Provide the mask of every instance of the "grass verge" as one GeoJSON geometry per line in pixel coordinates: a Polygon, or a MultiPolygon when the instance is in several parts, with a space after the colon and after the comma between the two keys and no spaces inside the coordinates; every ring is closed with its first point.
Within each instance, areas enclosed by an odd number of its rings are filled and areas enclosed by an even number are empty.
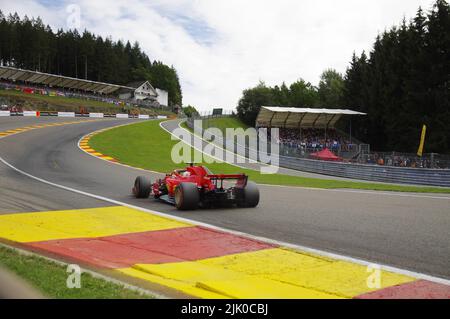
{"type": "Polygon", "coordinates": [[[239,128],[246,129],[250,127],[241,121],[236,117],[226,116],[227,117],[222,117],[206,119],[202,120],[203,128],[206,129],[210,127],[219,128],[217,129],[221,130],[223,135],[225,136],[227,128],[231,128],[235,129],[239,128]]]}
{"type": "MultiPolygon", "coordinates": [[[[95,135],[91,138],[89,143],[92,148],[102,153],[113,157],[121,162],[132,166],[164,173],[172,170],[177,167],[183,167],[183,164],[174,164],[171,159],[171,155],[172,147],[179,141],[172,141],[170,135],[159,127],[160,121],[146,121],[135,124],[116,128],[95,135]]],[[[207,159],[203,163],[215,173],[245,173],[254,181],[261,184],[265,184],[333,189],[340,189],[344,188],[389,191],[433,193],[450,193],[450,188],[408,186],[374,183],[355,182],[309,178],[277,174],[273,175],[265,175],[261,174],[257,171],[245,169],[224,163],[208,163],[207,159]]],[[[192,156],[198,152],[191,149],[192,156]]]]}
{"type": "Polygon", "coordinates": [[[69,274],[66,271],[66,267],[40,257],[32,255],[24,255],[12,249],[4,247],[0,247],[0,264],[22,278],[38,290],[45,296],[50,298],[67,299],[71,298],[84,299],[147,299],[151,297],[129,289],[117,284],[109,282],[103,279],[95,278],[89,274],[85,273],[81,274],[81,288],[68,289],[66,285],[67,278],[69,274]]]}

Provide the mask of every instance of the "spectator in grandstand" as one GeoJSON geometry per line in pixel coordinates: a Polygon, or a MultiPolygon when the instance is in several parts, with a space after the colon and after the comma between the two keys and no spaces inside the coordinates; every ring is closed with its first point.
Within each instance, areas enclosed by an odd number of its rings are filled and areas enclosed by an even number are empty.
{"type": "Polygon", "coordinates": [[[339,135],[335,129],[330,129],[326,131],[326,133],[324,129],[308,128],[310,129],[280,129],[280,143],[288,146],[292,148],[300,148],[315,151],[323,149],[328,148],[336,152],[342,148],[348,148],[349,142],[339,135]]]}

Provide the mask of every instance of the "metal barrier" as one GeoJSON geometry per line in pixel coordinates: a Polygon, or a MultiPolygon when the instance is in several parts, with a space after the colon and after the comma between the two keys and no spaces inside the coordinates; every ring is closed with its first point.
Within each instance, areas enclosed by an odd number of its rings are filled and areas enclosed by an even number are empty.
{"type": "Polygon", "coordinates": [[[393,167],[363,164],[358,164],[334,162],[330,162],[315,160],[286,157],[280,157],[280,166],[293,169],[309,172],[355,179],[394,183],[401,183],[421,185],[436,186],[450,187],[450,170],[418,168],[393,167]]]}
{"type": "MultiPolygon", "coordinates": [[[[280,156],[280,167],[308,172],[347,178],[392,183],[400,183],[422,185],[433,186],[450,187],[450,169],[445,169],[413,168],[405,167],[383,166],[371,164],[361,164],[323,161],[303,158],[284,156],[280,156]]],[[[235,153],[237,145],[234,143],[228,143],[228,145],[233,145],[233,149],[228,149],[226,141],[218,138],[214,136],[214,143],[235,153]]],[[[245,147],[245,157],[259,158],[256,150],[245,147]]],[[[192,130],[194,126],[193,120],[188,119],[187,124],[192,130]]],[[[209,140],[210,136],[204,136],[209,140]]]]}

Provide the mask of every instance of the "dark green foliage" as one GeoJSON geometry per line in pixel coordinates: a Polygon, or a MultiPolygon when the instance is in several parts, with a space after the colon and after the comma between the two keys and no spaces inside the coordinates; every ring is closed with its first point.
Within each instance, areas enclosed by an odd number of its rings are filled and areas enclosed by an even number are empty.
{"type": "Polygon", "coordinates": [[[169,92],[169,105],[182,105],[182,94],[178,76],[176,70],[158,61],[151,62],[149,58],[141,49],[138,43],[131,44],[120,41],[115,42],[110,39],[95,35],[85,30],[81,36],[77,30],[64,31],[59,29],[55,34],[49,26],[45,26],[40,18],[30,19],[26,16],[22,19],[16,14],[6,17],[0,12],[0,60],[4,65],[79,78],[124,85],[130,82],[144,80],[149,80],[154,86],[169,92]]]}
{"type": "Polygon", "coordinates": [[[169,92],[169,98],[173,104],[170,105],[182,105],[182,94],[180,85],[178,75],[174,67],[170,67],[158,61],[154,61],[150,69],[151,81],[156,87],[163,88],[169,92]]]}
{"type": "Polygon", "coordinates": [[[240,119],[248,125],[253,126],[261,106],[305,107],[318,107],[337,108],[341,106],[343,90],[343,80],[341,75],[334,70],[329,69],[322,74],[320,83],[318,88],[314,86],[310,83],[300,79],[293,83],[288,88],[284,82],[281,86],[267,87],[264,82],[260,82],[256,87],[244,90],[243,95],[238,104],[237,113],[240,119]]]}
{"type": "Polygon", "coordinates": [[[417,151],[422,125],[426,124],[428,129],[424,152],[450,153],[450,90],[449,86],[450,76],[450,14],[448,2],[441,0],[437,0],[430,12],[426,14],[420,9],[413,20],[409,22],[404,21],[400,26],[385,32],[377,38],[369,58],[363,53],[360,57],[354,56],[345,76],[344,103],[349,108],[368,113],[367,117],[353,120],[354,134],[360,139],[370,143],[374,150],[393,150],[409,152],[417,151]]]}
{"type": "Polygon", "coordinates": [[[183,109],[184,114],[188,117],[198,116],[199,114],[197,110],[194,106],[188,105],[189,106],[184,106],[183,109]]]}
{"type": "MultiPolygon", "coordinates": [[[[318,88],[300,79],[288,88],[284,83],[281,87],[267,87],[262,81],[258,86],[244,91],[237,108],[239,118],[249,125],[254,125],[256,117],[261,106],[319,107],[332,108],[343,107],[367,113],[367,116],[352,118],[352,131],[357,138],[370,144],[373,150],[390,151],[417,152],[422,125],[426,124],[428,128],[424,152],[450,153],[450,6],[445,0],[437,0],[430,12],[426,13],[419,9],[415,18],[411,22],[404,21],[401,25],[379,35],[369,56],[364,51],[360,56],[354,55],[344,78],[334,70],[326,70],[322,75],[318,88]]],[[[350,124],[347,118],[339,124],[348,131],[350,124]]]]}
{"type": "Polygon", "coordinates": [[[261,106],[306,107],[316,107],[321,105],[321,101],[318,92],[317,88],[310,83],[300,79],[299,80],[291,84],[289,88],[283,83],[281,86],[267,87],[264,82],[260,82],[257,86],[243,91],[243,95],[239,101],[237,108],[237,114],[242,121],[248,125],[254,126],[256,118],[261,106]]]}
{"type": "Polygon", "coordinates": [[[315,107],[320,106],[320,101],[318,92],[317,88],[310,83],[306,83],[304,80],[300,79],[290,85],[289,90],[290,94],[289,95],[289,99],[290,103],[289,106],[296,107],[315,107]]]}
{"type": "Polygon", "coordinates": [[[274,89],[266,86],[264,82],[260,82],[256,87],[249,89],[243,91],[243,97],[239,101],[237,111],[239,118],[245,123],[249,125],[254,126],[257,115],[261,106],[266,106],[277,105],[275,98],[274,89]]]}
{"type": "Polygon", "coordinates": [[[325,70],[321,76],[321,79],[319,83],[318,92],[320,100],[321,107],[328,108],[334,108],[342,106],[343,92],[344,84],[344,80],[341,74],[336,71],[332,69],[327,69],[329,70],[325,70]]]}

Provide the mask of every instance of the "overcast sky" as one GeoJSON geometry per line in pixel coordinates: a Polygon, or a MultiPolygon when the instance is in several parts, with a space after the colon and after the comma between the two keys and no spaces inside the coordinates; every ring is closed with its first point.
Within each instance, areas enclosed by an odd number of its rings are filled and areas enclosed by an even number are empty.
{"type": "Polygon", "coordinates": [[[61,28],[79,27],[81,33],[85,28],[101,36],[110,36],[115,40],[119,39],[137,41],[152,60],[157,59],[175,67],[179,74],[183,91],[183,105],[191,104],[204,111],[216,107],[231,109],[236,106],[243,89],[255,86],[261,79],[269,85],[281,84],[284,80],[288,85],[300,77],[317,86],[321,72],[327,68],[334,68],[344,73],[354,51],[358,53],[370,50],[377,33],[400,23],[404,16],[408,19],[414,16],[419,6],[429,10],[434,0],[209,0],[72,0],[68,1],[40,0],[0,0],[0,8],[4,14],[16,12],[20,15],[39,16],[54,29],[61,28]],[[78,7],[81,20],[74,19],[78,7]]]}

